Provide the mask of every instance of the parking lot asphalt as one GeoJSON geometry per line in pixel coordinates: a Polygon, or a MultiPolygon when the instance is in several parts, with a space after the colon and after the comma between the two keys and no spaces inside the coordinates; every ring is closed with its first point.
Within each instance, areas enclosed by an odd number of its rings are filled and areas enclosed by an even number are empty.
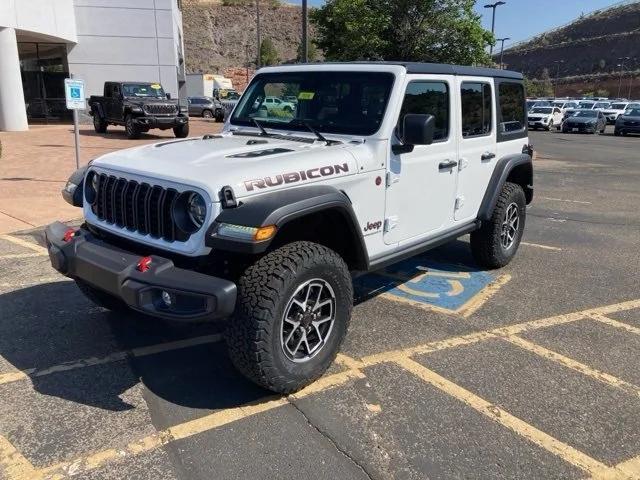
{"type": "Polygon", "coordinates": [[[530,138],[536,149],[534,202],[529,208],[524,240],[514,261],[503,270],[481,273],[472,261],[465,237],[405,263],[357,280],[357,302],[348,336],[336,363],[322,379],[295,395],[280,398],[252,385],[233,370],[220,335],[224,325],[179,325],[134,315],[118,316],[91,305],[71,282],[51,270],[39,229],[0,236],[0,479],[12,480],[76,477],[86,479],[295,479],[602,478],[640,478],[640,208],[640,138],[532,132],[530,138]]]}

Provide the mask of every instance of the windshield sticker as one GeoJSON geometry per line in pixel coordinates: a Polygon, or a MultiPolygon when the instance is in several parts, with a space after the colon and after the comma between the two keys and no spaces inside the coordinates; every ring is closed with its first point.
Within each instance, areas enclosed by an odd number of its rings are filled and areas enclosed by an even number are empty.
{"type": "Polygon", "coordinates": [[[150,87],[153,89],[158,90],[162,88],[160,84],[152,84],[150,87]]]}
{"type": "Polygon", "coordinates": [[[314,98],[315,94],[315,92],[300,92],[298,96],[298,99],[301,100],[311,100],[314,98]]]}

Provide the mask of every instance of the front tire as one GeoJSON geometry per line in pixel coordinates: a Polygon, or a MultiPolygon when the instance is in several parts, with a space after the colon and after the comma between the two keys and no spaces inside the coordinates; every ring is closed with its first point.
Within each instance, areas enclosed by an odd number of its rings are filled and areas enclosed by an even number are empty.
{"type": "Polygon", "coordinates": [[[173,130],[175,137],[180,138],[186,138],[189,134],[189,123],[185,123],[181,125],[173,128],[173,130]]]}
{"type": "Polygon", "coordinates": [[[140,128],[138,126],[135,122],[134,115],[128,114],[125,119],[125,128],[126,134],[129,139],[136,139],[140,138],[141,134],[140,128]]]}
{"type": "Polygon", "coordinates": [[[524,230],[526,215],[526,200],[523,188],[516,184],[507,182],[503,188],[493,212],[491,219],[483,224],[481,228],[471,233],[471,248],[474,259],[482,267],[492,269],[504,267],[510,262],[517,252],[524,230]]]}
{"type": "Polygon", "coordinates": [[[100,114],[96,111],[93,115],[93,123],[95,132],[103,134],[107,132],[107,122],[102,118],[100,114]]]}
{"type": "Polygon", "coordinates": [[[235,316],[230,320],[226,338],[230,356],[237,369],[250,380],[267,389],[284,394],[297,391],[320,377],[334,360],[348,329],[353,302],[353,286],[347,265],[337,253],[321,245],[309,242],[295,242],[284,246],[264,256],[246,270],[238,282],[238,297],[235,316]]]}
{"type": "Polygon", "coordinates": [[[203,118],[211,118],[213,117],[213,113],[212,111],[207,109],[208,110],[203,110],[202,115],[203,118]]]}

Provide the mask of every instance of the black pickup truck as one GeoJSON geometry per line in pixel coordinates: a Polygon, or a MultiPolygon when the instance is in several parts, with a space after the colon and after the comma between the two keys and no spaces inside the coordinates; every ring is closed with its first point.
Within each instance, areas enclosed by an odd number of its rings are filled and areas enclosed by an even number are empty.
{"type": "Polygon", "coordinates": [[[104,82],[104,96],[93,96],[89,98],[90,113],[93,117],[94,128],[97,133],[105,133],[109,124],[125,126],[127,136],[131,139],[139,138],[140,134],[155,128],[163,130],[172,128],[176,137],[183,138],[188,136],[189,130],[187,107],[181,107],[176,100],[171,100],[170,95],[165,93],[161,85],[157,83],[137,82],[104,82]]]}

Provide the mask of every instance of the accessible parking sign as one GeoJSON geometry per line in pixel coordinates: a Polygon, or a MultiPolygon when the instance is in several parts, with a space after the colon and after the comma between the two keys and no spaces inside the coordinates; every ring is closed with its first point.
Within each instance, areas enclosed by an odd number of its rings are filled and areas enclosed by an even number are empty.
{"type": "Polygon", "coordinates": [[[75,79],[65,79],[65,96],[67,109],[76,110],[82,110],[86,108],[85,101],[85,89],[83,80],[75,79]]]}

